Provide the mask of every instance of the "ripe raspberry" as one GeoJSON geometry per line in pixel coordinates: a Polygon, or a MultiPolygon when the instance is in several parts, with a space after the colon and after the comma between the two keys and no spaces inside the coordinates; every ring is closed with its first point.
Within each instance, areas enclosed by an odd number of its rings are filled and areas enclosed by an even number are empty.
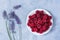
{"type": "Polygon", "coordinates": [[[50,16],[46,14],[45,13],[42,9],[42,11],[36,10],[36,14],[30,15],[29,17],[28,24],[27,25],[31,28],[32,32],[42,33],[48,30],[49,28],[52,24],[51,22],[52,16],[50,16]]]}
{"type": "Polygon", "coordinates": [[[32,32],[37,32],[38,29],[36,28],[32,28],[32,32]]]}

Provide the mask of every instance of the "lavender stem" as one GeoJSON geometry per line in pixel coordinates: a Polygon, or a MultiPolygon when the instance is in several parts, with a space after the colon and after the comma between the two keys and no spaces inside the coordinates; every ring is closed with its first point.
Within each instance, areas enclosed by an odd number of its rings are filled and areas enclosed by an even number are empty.
{"type": "Polygon", "coordinates": [[[8,35],[10,40],[12,40],[9,30],[7,26],[7,20],[6,22],[6,27],[8,35]]]}

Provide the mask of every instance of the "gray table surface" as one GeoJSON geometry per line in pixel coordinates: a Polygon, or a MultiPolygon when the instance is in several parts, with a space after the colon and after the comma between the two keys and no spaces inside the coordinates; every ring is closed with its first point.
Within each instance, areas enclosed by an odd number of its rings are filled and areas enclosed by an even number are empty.
{"type": "MultiPolygon", "coordinates": [[[[21,35],[22,39],[23,40],[60,40],[60,0],[0,0],[0,40],[9,40],[6,29],[5,24],[5,22],[3,18],[2,19],[2,14],[3,10],[7,10],[8,14],[12,9],[13,11],[13,6],[18,5],[16,4],[21,4],[22,5],[21,8],[20,8],[17,10],[15,10],[16,13],[19,17],[22,23],[21,25],[22,31],[22,37],[21,35]],[[52,16],[53,14],[54,21],[54,25],[51,31],[47,34],[42,36],[38,35],[35,35],[33,34],[27,29],[26,24],[26,18],[29,12],[35,9],[37,8],[41,9],[40,8],[48,10],[50,13],[51,11],[52,16]]],[[[17,34],[17,36],[18,36],[18,35],[17,34]]]]}

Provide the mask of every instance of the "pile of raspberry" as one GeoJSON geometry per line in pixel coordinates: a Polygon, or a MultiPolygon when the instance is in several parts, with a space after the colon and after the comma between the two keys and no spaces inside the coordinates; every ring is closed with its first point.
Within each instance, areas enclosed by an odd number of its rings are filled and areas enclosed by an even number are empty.
{"type": "Polygon", "coordinates": [[[46,32],[50,27],[52,24],[51,20],[52,18],[53,17],[47,14],[42,10],[40,11],[41,10],[36,10],[34,14],[29,16],[28,23],[27,22],[28,27],[30,27],[32,32],[36,32],[41,34],[42,33],[46,32]]]}

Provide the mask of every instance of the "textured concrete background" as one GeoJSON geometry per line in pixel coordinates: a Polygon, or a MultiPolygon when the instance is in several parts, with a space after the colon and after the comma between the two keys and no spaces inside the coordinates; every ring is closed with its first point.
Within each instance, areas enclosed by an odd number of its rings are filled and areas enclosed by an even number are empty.
{"type": "MultiPolygon", "coordinates": [[[[9,40],[6,29],[5,24],[5,22],[3,18],[2,19],[2,14],[3,10],[7,10],[8,14],[12,9],[13,11],[13,6],[18,5],[16,4],[21,4],[23,6],[17,10],[15,10],[16,14],[18,15],[21,20],[22,24],[21,23],[22,31],[22,37],[21,35],[22,39],[23,40],[60,40],[60,0],[0,0],[0,40],[9,40]],[[52,16],[53,14],[54,21],[54,25],[51,31],[47,34],[42,36],[38,35],[35,35],[33,34],[27,29],[26,24],[26,17],[30,11],[34,10],[35,9],[37,8],[40,8],[48,10],[50,13],[51,11],[52,16]]],[[[17,34],[17,36],[18,36],[18,35],[17,34]]]]}

